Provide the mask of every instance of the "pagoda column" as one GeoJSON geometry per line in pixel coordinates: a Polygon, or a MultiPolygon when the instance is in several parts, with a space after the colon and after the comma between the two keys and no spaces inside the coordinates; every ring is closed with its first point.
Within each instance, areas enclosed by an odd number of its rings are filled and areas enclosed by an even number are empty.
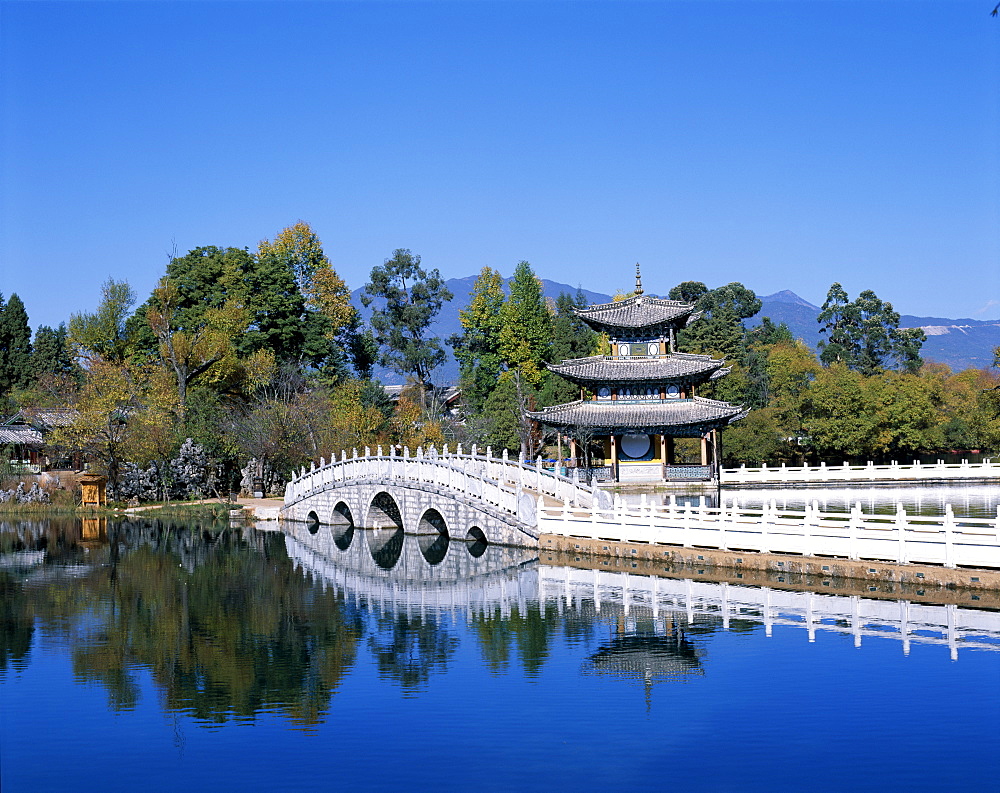
{"type": "Polygon", "coordinates": [[[712,445],[712,456],[713,472],[717,479],[720,479],[721,461],[721,432],[717,428],[711,431],[712,445]]]}
{"type": "Polygon", "coordinates": [[[700,463],[703,467],[708,465],[708,442],[707,435],[703,435],[701,438],[700,449],[700,463]]]}
{"type": "Polygon", "coordinates": [[[618,482],[618,465],[617,442],[616,435],[612,433],[610,436],[611,460],[612,470],[612,480],[618,482]]]}
{"type": "Polygon", "coordinates": [[[570,440],[570,458],[572,461],[572,467],[577,467],[577,458],[576,439],[570,435],[569,442],[570,440]]]}

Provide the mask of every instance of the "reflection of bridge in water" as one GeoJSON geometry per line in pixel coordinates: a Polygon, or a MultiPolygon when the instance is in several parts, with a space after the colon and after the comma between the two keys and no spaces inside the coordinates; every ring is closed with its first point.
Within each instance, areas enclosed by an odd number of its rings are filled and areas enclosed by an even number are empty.
{"type": "Polygon", "coordinates": [[[857,648],[868,638],[889,638],[899,641],[908,655],[912,644],[942,645],[955,660],[961,649],[1000,650],[1000,613],[960,607],[799,591],[737,583],[713,583],[687,579],[540,564],[534,551],[451,540],[441,534],[411,535],[397,529],[368,529],[290,524],[286,529],[288,556],[322,584],[336,587],[348,598],[384,613],[422,614],[447,613],[470,621],[475,615],[500,613],[505,618],[515,609],[523,615],[531,602],[621,626],[625,634],[643,633],[671,637],[679,624],[686,630],[705,625],[724,630],[762,627],[769,637],[775,626],[801,628],[811,642],[821,633],[849,636],[857,648]]]}

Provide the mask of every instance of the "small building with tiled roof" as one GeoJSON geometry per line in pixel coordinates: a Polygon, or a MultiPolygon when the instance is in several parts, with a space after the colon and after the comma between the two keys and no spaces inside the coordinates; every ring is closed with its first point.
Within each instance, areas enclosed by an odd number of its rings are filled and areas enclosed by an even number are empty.
{"type": "Polygon", "coordinates": [[[548,368],[591,394],[587,398],[526,413],[531,418],[568,436],[571,443],[571,463],[576,464],[577,442],[597,441],[603,447],[605,464],[591,468],[596,477],[618,482],[651,482],[716,479],[721,460],[720,430],[748,413],[742,406],[696,396],[696,388],[730,373],[722,359],[676,352],[676,333],[700,317],[693,304],[645,296],[637,264],[635,295],[624,300],[576,310],[577,316],[596,331],[608,334],[611,353],[550,364],[548,368]],[[698,438],[701,442],[700,465],[676,465],[674,443],[675,438],[698,438]]]}
{"type": "Polygon", "coordinates": [[[0,421],[0,448],[7,447],[13,467],[23,473],[37,473],[57,464],[64,464],[78,469],[82,464],[79,454],[67,456],[65,452],[53,449],[46,438],[52,430],[70,425],[80,415],[75,408],[23,408],[16,413],[0,421]]]}

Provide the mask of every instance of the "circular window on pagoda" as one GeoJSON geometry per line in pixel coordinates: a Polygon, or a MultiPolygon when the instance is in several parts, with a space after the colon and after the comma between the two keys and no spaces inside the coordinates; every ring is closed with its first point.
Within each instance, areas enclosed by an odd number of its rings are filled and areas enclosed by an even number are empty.
{"type": "Polygon", "coordinates": [[[599,399],[611,399],[611,389],[608,387],[602,387],[598,390],[597,395],[599,399]]]}
{"type": "Polygon", "coordinates": [[[648,344],[648,351],[649,355],[654,356],[659,355],[659,344],[652,342],[648,344]]]}
{"type": "Polygon", "coordinates": [[[624,455],[633,459],[645,457],[649,453],[651,446],[650,436],[643,434],[631,434],[622,436],[621,443],[621,449],[624,455]]]}
{"type": "Polygon", "coordinates": [[[666,398],[680,398],[680,390],[678,386],[674,385],[670,385],[666,387],[666,398]]]}
{"type": "Polygon", "coordinates": [[[630,348],[628,344],[620,344],[618,349],[620,356],[628,356],[630,353],[630,348]]]}

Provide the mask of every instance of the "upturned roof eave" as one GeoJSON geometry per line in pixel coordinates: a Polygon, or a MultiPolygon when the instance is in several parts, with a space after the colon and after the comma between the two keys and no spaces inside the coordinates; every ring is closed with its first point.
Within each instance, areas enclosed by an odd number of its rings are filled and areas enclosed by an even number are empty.
{"type": "Polygon", "coordinates": [[[540,411],[526,411],[527,416],[544,424],[555,427],[588,427],[600,432],[661,431],[665,434],[677,434],[687,430],[701,431],[723,427],[745,416],[749,412],[745,407],[697,397],[691,400],[681,400],[648,404],[636,403],[597,402],[593,400],[581,400],[550,407],[540,411]],[[699,406],[709,414],[684,416],[684,412],[691,413],[699,406]],[[588,405],[600,406],[588,411],[591,415],[581,415],[588,405]],[[682,413],[669,421],[671,413],[682,413]],[[611,416],[616,412],[631,414],[611,416]],[[603,420],[599,419],[602,413],[608,416],[603,420]],[[693,409],[680,410],[682,405],[693,409]]]}
{"type": "Polygon", "coordinates": [[[593,356],[588,358],[566,360],[558,364],[547,364],[549,370],[577,384],[646,384],[659,383],[663,384],[701,382],[716,378],[718,372],[723,369],[726,361],[705,356],[678,356],[633,360],[609,358],[602,356],[593,356]],[[677,366],[681,365],[681,371],[664,371],[677,366]],[[692,364],[684,371],[683,364],[692,364]]]}

